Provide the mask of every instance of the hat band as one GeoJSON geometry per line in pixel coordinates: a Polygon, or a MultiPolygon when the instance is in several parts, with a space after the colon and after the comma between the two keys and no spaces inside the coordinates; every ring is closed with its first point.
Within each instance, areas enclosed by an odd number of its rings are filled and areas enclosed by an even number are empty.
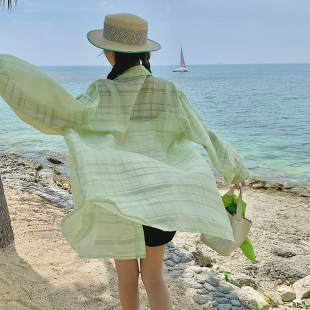
{"type": "Polygon", "coordinates": [[[147,38],[148,30],[138,30],[125,28],[112,25],[105,23],[104,22],[103,37],[106,39],[120,43],[128,44],[133,45],[139,45],[139,46],[147,44],[147,38]]]}

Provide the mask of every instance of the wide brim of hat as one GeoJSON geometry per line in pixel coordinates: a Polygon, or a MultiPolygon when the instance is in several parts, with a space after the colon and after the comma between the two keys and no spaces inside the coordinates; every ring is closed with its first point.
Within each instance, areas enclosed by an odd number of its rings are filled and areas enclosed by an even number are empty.
{"type": "Polygon", "coordinates": [[[160,49],[161,45],[154,41],[148,39],[146,44],[140,46],[121,43],[105,39],[103,36],[103,29],[99,29],[101,30],[93,30],[89,32],[88,31],[87,37],[90,43],[99,48],[113,51],[118,52],[137,53],[155,51],[160,49]]]}

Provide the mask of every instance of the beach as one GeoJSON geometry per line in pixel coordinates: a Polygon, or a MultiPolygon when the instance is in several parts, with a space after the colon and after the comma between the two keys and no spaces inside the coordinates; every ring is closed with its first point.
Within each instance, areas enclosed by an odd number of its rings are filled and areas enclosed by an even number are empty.
{"type": "MultiPolygon", "coordinates": [[[[15,238],[14,242],[6,248],[0,250],[0,309],[121,309],[117,285],[117,276],[113,259],[89,259],[81,257],[72,249],[63,236],[60,227],[60,221],[72,207],[70,188],[65,186],[53,177],[60,174],[53,164],[47,166],[34,161],[21,158],[16,155],[1,155],[0,169],[15,238]]],[[[212,262],[211,268],[203,267],[203,272],[195,273],[194,279],[202,279],[211,271],[221,284],[229,287],[232,292],[241,293],[242,287],[232,284],[241,279],[246,279],[247,285],[252,287],[263,296],[265,294],[280,303],[279,309],[286,309],[290,303],[283,303],[278,292],[279,287],[291,289],[295,281],[310,275],[310,199],[309,194],[299,193],[289,186],[281,189],[271,184],[265,184],[260,188],[254,185],[260,182],[256,180],[253,185],[245,188],[243,200],[247,202],[246,217],[254,222],[249,234],[256,256],[256,262],[249,261],[238,248],[230,257],[220,256],[201,242],[199,233],[177,232],[172,242],[175,247],[186,253],[188,248],[199,248],[212,262]],[[229,282],[225,281],[225,274],[229,273],[229,282]]],[[[173,309],[203,309],[204,305],[200,305],[193,301],[193,296],[197,295],[197,290],[189,286],[187,279],[180,276],[171,279],[171,272],[165,272],[164,278],[171,296],[173,309]]],[[[140,277],[139,281],[141,309],[149,309],[146,292],[140,277]]],[[[222,196],[230,187],[221,178],[216,181],[222,196]]],[[[184,264],[186,273],[198,268],[192,262],[184,264]]],[[[307,305],[310,299],[304,299],[307,305]]]]}

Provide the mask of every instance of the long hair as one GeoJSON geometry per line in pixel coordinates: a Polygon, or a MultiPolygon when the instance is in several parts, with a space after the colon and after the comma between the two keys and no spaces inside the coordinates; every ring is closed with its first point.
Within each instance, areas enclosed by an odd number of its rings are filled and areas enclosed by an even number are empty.
{"type": "Polygon", "coordinates": [[[115,64],[112,69],[110,73],[108,74],[107,79],[113,80],[119,75],[123,73],[123,72],[131,67],[135,66],[138,61],[141,61],[143,66],[151,73],[150,65],[149,61],[150,57],[150,52],[138,53],[131,53],[115,52],[115,64]]]}

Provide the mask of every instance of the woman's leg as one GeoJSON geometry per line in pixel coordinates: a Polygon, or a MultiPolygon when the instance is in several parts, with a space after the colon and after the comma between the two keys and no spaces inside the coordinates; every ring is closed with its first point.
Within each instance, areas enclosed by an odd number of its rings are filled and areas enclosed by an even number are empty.
{"type": "Polygon", "coordinates": [[[140,299],[139,298],[138,280],[139,276],[139,268],[137,259],[130,259],[122,260],[114,259],[118,277],[118,286],[120,299],[123,310],[139,310],[140,299]]]}
{"type": "Polygon", "coordinates": [[[151,247],[146,246],[146,258],[140,259],[140,265],[141,277],[145,287],[148,297],[151,309],[152,310],[172,310],[170,298],[166,285],[163,278],[163,274],[162,270],[164,253],[166,245],[151,247]]]}

